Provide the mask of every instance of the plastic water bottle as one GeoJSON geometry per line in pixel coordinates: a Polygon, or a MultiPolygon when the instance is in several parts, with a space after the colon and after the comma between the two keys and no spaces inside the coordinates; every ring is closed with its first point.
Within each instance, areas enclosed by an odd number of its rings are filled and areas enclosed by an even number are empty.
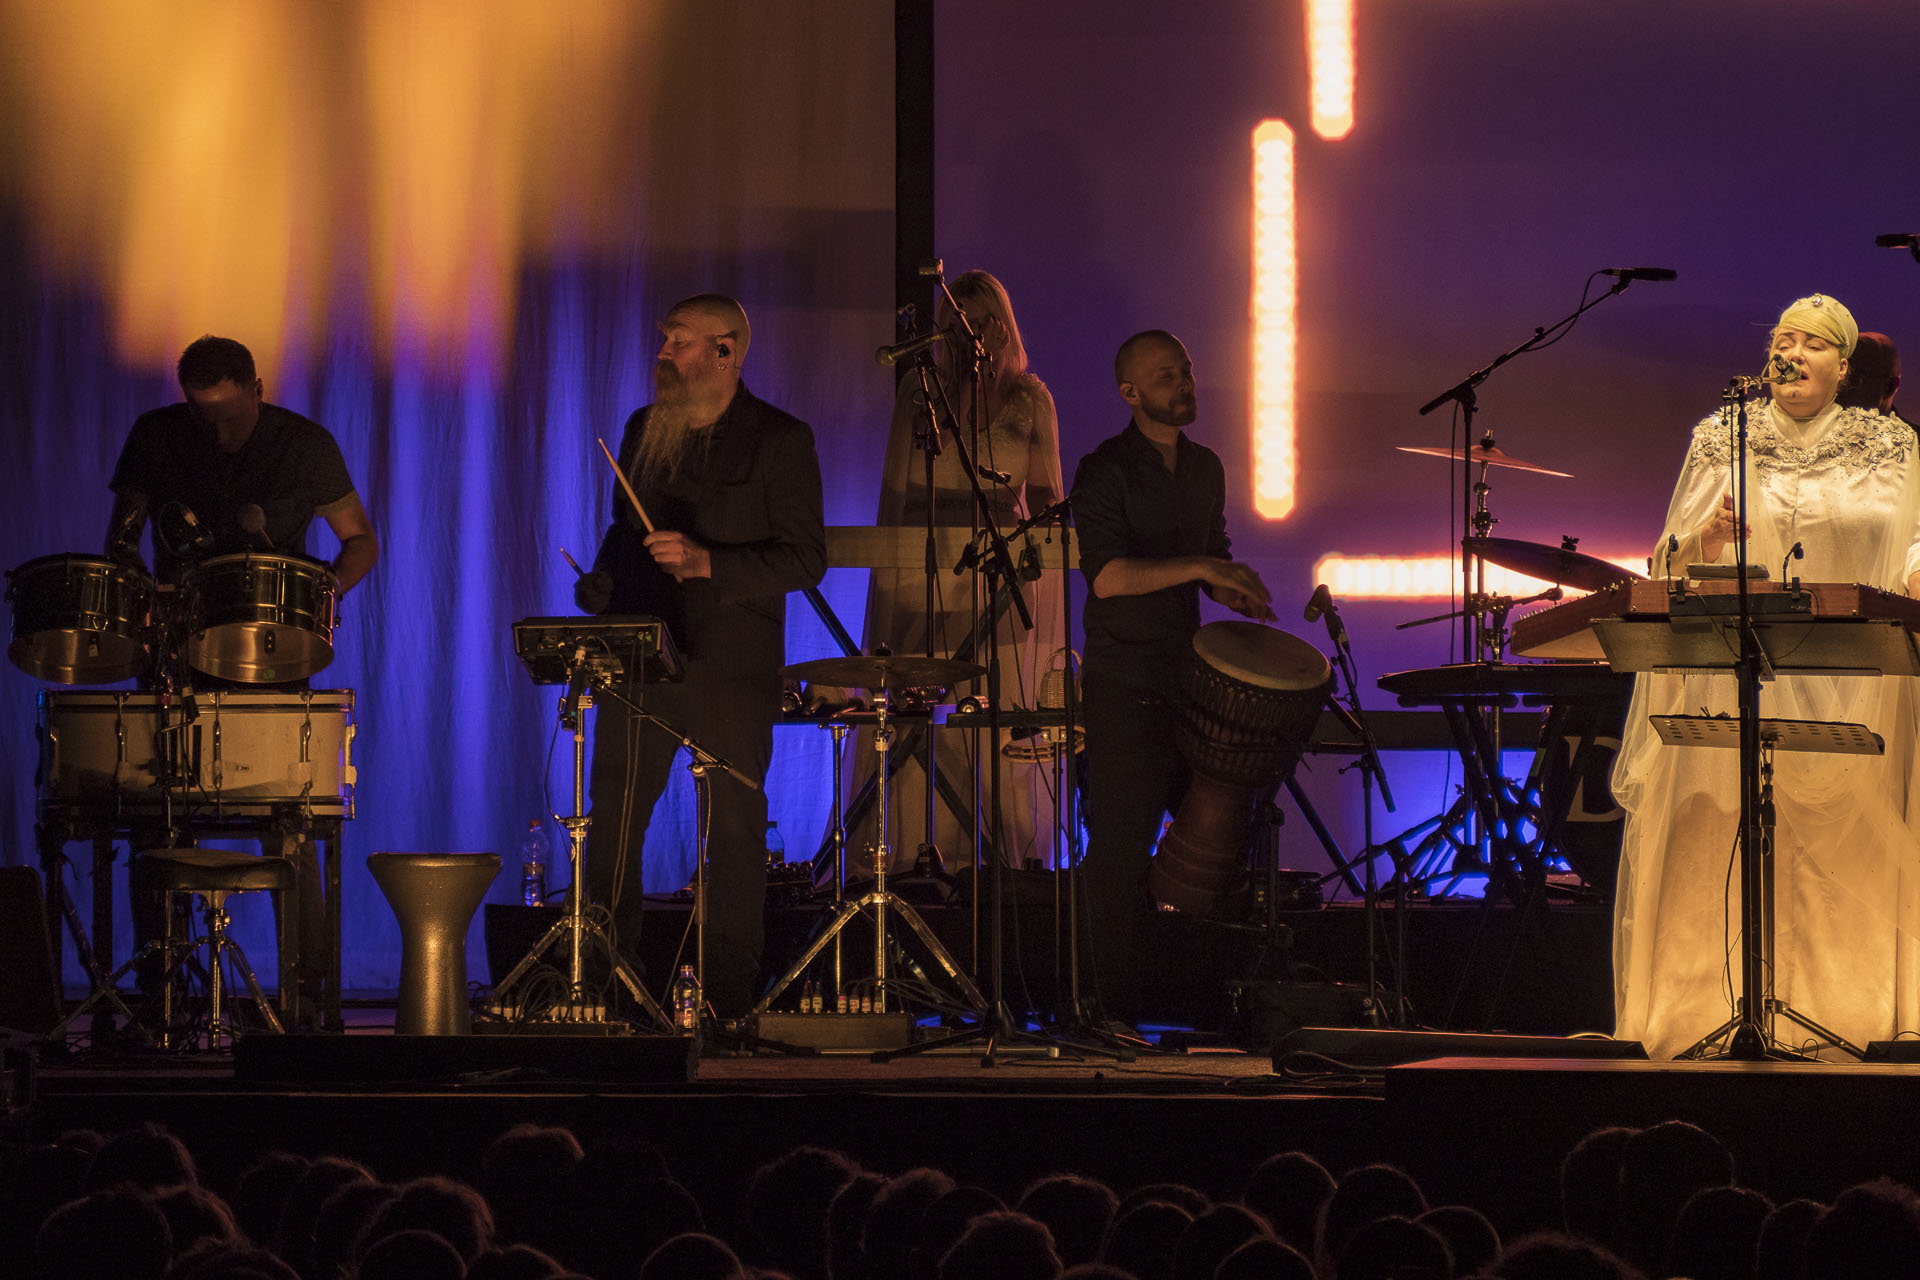
{"type": "Polygon", "coordinates": [[[786,861],[786,850],[783,838],[777,827],[777,823],[771,820],[766,823],[765,844],[769,866],[778,866],[786,861]]]}
{"type": "Polygon", "coordinates": [[[699,980],[692,965],[682,965],[670,991],[675,1026],[679,1031],[692,1032],[697,1028],[702,1004],[702,994],[699,980]]]}
{"type": "Polygon", "coordinates": [[[530,820],[528,831],[522,845],[522,899],[524,906],[535,907],[544,905],[546,894],[546,870],[550,848],[549,839],[541,820],[530,820]]]}

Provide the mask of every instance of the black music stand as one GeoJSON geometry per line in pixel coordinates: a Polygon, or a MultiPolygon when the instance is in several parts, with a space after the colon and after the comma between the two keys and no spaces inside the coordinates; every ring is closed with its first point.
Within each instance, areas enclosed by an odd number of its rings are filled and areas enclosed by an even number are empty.
{"type": "MultiPolygon", "coordinates": [[[[514,623],[515,649],[535,684],[565,684],[559,708],[560,722],[573,736],[573,814],[557,818],[568,833],[571,874],[567,912],[496,985],[496,993],[508,992],[559,941],[569,939],[568,981],[571,1011],[583,1015],[590,1006],[583,978],[582,943],[590,937],[606,951],[613,977],[624,985],[636,1004],[664,1031],[674,1031],[673,1022],[647,992],[639,977],[616,951],[604,927],[586,913],[584,870],[585,843],[592,816],[585,809],[585,711],[591,707],[593,689],[611,693],[607,686],[621,677],[642,684],[679,678],[680,662],[664,623],[648,616],[533,617],[514,623]]],[[[567,1020],[570,1027],[589,1021],[583,1016],[567,1020]]]]}

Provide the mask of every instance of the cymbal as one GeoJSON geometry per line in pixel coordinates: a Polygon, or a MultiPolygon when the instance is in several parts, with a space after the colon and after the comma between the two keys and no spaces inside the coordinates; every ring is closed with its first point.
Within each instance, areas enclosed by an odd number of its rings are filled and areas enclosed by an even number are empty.
{"type": "Polygon", "coordinates": [[[1572,478],[1571,474],[1517,458],[1505,453],[1490,443],[1484,441],[1463,450],[1457,447],[1396,446],[1398,451],[1457,460],[1464,459],[1475,463],[1499,466],[1565,478],[1572,478]]]}
{"type": "Polygon", "coordinates": [[[882,657],[856,656],[820,659],[787,666],[783,675],[810,683],[868,690],[947,686],[985,675],[985,668],[972,662],[905,655],[882,657]]]}
{"type": "Polygon", "coordinates": [[[1552,546],[1513,539],[1489,538],[1466,538],[1461,545],[1468,554],[1476,555],[1495,565],[1560,585],[1588,591],[1598,591],[1622,582],[1643,580],[1643,575],[1563,546],[1552,546]]]}

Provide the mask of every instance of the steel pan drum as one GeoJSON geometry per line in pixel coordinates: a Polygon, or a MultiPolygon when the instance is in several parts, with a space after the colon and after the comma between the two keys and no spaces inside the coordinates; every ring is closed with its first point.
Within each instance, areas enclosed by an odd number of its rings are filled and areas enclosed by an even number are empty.
{"type": "Polygon", "coordinates": [[[7,598],[13,610],[9,660],[36,679],[63,684],[103,684],[129,679],[147,664],[147,629],[154,591],[152,579],[142,571],[101,558],[74,554],[58,554],[35,559],[8,574],[7,598]]]}
{"type": "Polygon", "coordinates": [[[327,565],[304,557],[254,552],[211,557],[192,568],[183,582],[187,620],[185,650],[189,663],[204,674],[245,683],[276,683],[306,678],[325,668],[332,661],[332,635],[337,619],[337,579],[327,565]]]}

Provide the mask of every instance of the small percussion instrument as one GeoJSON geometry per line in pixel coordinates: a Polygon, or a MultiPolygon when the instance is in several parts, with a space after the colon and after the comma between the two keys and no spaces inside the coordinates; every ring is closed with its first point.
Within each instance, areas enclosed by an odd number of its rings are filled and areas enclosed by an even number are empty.
{"type": "Polygon", "coordinates": [[[38,698],[39,780],[42,807],[64,804],[158,811],[169,788],[176,804],[244,813],[265,813],[279,806],[298,805],[319,814],[352,818],[356,772],[352,761],[354,694],[352,690],[283,692],[211,691],[185,698],[161,693],[41,691],[38,698]]]}
{"type": "Polygon", "coordinates": [[[261,552],[247,552],[211,557],[192,567],[181,584],[185,598],[185,654],[190,665],[208,675],[244,683],[278,683],[306,678],[325,668],[332,659],[332,635],[337,619],[338,582],[328,565],[305,557],[261,552]]]}
{"type": "Polygon", "coordinates": [[[9,573],[6,597],[13,608],[9,658],[16,666],[37,679],[62,684],[107,684],[130,678],[146,664],[147,631],[154,593],[153,581],[144,571],[101,558],[75,554],[55,554],[34,559],[9,573]]]}
{"type": "Polygon", "coordinates": [[[1178,743],[1193,772],[1191,782],[1149,868],[1148,885],[1158,900],[1183,912],[1204,913],[1243,879],[1255,803],[1287,779],[1312,735],[1333,684],[1330,664],[1314,646],[1285,632],[1253,622],[1223,620],[1198,629],[1176,685],[1178,743]]]}

